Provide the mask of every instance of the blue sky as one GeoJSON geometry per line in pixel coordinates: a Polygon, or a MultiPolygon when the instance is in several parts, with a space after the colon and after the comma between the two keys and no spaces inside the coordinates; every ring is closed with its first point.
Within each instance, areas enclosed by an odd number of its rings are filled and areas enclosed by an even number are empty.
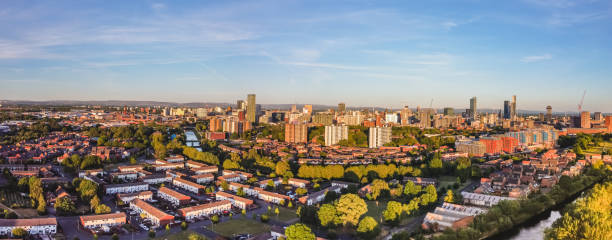
{"type": "Polygon", "coordinates": [[[518,96],[518,109],[543,110],[546,105],[552,105],[554,111],[575,111],[583,91],[587,90],[584,108],[591,111],[612,112],[612,1],[595,0],[445,1],[272,1],[3,1],[0,11],[0,99],[27,100],[143,100],[189,102],[231,102],[245,98],[247,93],[257,93],[258,103],[289,103],[336,104],[344,101],[349,106],[409,107],[428,106],[431,100],[436,108],[449,107],[468,108],[470,96],[478,96],[479,107],[499,109],[514,94],[518,96]]]}

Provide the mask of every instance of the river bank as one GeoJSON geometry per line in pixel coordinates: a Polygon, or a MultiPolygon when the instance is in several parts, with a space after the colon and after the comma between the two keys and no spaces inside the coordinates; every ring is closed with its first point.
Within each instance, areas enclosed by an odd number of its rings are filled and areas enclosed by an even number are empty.
{"type": "MultiPolygon", "coordinates": [[[[507,230],[498,232],[493,232],[490,234],[486,234],[480,239],[493,240],[508,240],[531,239],[543,239],[544,234],[543,231],[553,223],[557,219],[561,217],[560,211],[578,198],[585,192],[593,188],[597,184],[602,182],[606,178],[601,178],[596,180],[570,195],[562,201],[559,202],[547,207],[541,211],[523,220],[516,222],[513,227],[507,230]],[[522,230],[528,229],[539,225],[543,221],[553,221],[547,226],[536,229],[542,232],[537,232],[540,237],[531,235],[529,238],[517,238],[521,231],[522,230]],[[551,220],[551,215],[555,212],[559,215],[555,218],[551,220]]],[[[537,233],[532,231],[532,234],[537,233]]],[[[543,195],[549,195],[549,193],[543,195]]]]}

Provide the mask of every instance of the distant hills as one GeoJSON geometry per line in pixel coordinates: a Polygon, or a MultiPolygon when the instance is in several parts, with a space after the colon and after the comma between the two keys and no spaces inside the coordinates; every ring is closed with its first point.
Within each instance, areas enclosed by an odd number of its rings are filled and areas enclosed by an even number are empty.
{"type": "MultiPolygon", "coordinates": [[[[50,106],[118,106],[141,107],[151,106],[164,107],[187,107],[191,108],[204,107],[213,107],[217,106],[224,107],[235,105],[234,104],[219,102],[195,102],[183,103],[171,102],[149,101],[123,100],[93,100],[89,101],[75,100],[60,100],[38,101],[14,100],[0,100],[0,104],[5,105],[27,105],[50,106]]],[[[266,109],[281,110],[290,110],[293,104],[261,104],[262,108],[266,109]]],[[[313,110],[320,111],[330,109],[336,109],[338,106],[326,105],[321,105],[313,104],[313,110]]],[[[384,110],[389,108],[375,107],[354,107],[347,106],[347,109],[353,110],[362,109],[384,110]]],[[[519,114],[525,114],[530,115],[544,113],[545,111],[522,110],[518,109],[519,114]]],[[[479,112],[484,113],[498,113],[500,109],[479,109],[479,112]]],[[[570,115],[574,115],[578,112],[555,112],[552,114],[559,115],[567,114],[570,115]]],[[[456,115],[466,110],[463,108],[454,108],[456,115]]],[[[301,109],[306,104],[296,104],[297,109],[301,109]]],[[[436,108],[437,112],[442,112],[443,108],[436,108]]],[[[390,109],[393,110],[400,110],[398,109],[390,109]]]]}

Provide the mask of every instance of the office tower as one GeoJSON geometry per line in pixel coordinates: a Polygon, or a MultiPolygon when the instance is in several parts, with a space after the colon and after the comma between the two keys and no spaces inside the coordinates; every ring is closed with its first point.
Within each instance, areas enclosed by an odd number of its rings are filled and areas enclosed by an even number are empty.
{"type": "Polygon", "coordinates": [[[475,119],[477,119],[477,99],[476,97],[472,97],[470,100],[470,118],[475,119]]]}
{"type": "Polygon", "coordinates": [[[237,105],[236,109],[239,110],[245,110],[246,106],[245,101],[241,100],[237,100],[237,105]]]}
{"type": "Polygon", "coordinates": [[[312,105],[304,105],[303,109],[303,113],[308,114],[312,114],[313,110],[312,105]]]}
{"type": "Polygon", "coordinates": [[[594,121],[601,122],[603,120],[603,116],[601,112],[595,112],[594,115],[594,121]]]}
{"type": "Polygon", "coordinates": [[[337,111],[340,113],[344,113],[346,109],[346,107],[345,103],[340,103],[339,102],[337,111]]]}
{"type": "Polygon", "coordinates": [[[348,126],[340,126],[333,125],[329,126],[325,126],[325,146],[329,146],[337,144],[340,140],[343,140],[348,139],[348,126]]]}
{"type": "Polygon", "coordinates": [[[293,104],[291,107],[291,113],[293,113],[297,112],[297,109],[296,104],[293,104]]]}
{"type": "Polygon", "coordinates": [[[512,109],[510,101],[506,101],[508,100],[504,101],[504,107],[503,118],[506,119],[510,119],[512,115],[511,109],[512,111],[512,109]]]}
{"type": "Polygon", "coordinates": [[[370,127],[369,130],[369,139],[368,137],[369,144],[369,148],[377,148],[382,146],[387,143],[391,142],[392,130],[390,127],[370,127]]]}
{"type": "Polygon", "coordinates": [[[604,126],[607,128],[609,133],[612,132],[612,116],[605,116],[605,122],[604,126]]]}
{"type": "Polygon", "coordinates": [[[546,119],[544,119],[548,122],[552,122],[552,108],[550,105],[546,107],[546,119]]]}
{"type": "Polygon", "coordinates": [[[580,127],[583,128],[591,128],[591,125],[590,112],[586,111],[584,111],[580,113],[580,127]]]}
{"type": "Polygon", "coordinates": [[[256,110],[257,112],[256,105],[256,95],[254,94],[248,94],[247,99],[247,121],[251,123],[255,123],[256,119],[256,110]]]}
{"type": "Polygon", "coordinates": [[[512,118],[516,118],[517,117],[516,104],[517,104],[516,99],[516,95],[513,95],[512,100],[511,116],[512,118]]]}
{"type": "Polygon", "coordinates": [[[290,123],[285,125],[285,142],[296,143],[306,143],[307,141],[307,135],[308,131],[307,126],[306,124],[296,124],[290,123]]]}
{"type": "Polygon", "coordinates": [[[454,108],[446,107],[448,108],[444,108],[443,112],[445,116],[454,116],[454,108]]]}

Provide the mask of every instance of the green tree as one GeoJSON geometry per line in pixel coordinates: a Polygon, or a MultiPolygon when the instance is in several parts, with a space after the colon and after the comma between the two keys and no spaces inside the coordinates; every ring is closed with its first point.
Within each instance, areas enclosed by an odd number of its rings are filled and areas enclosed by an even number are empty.
{"type": "Polygon", "coordinates": [[[545,239],[549,240],[556,239],[564,240],[577,239],[609,239],[612,235],[612,182],[608,180],[606,183],[596,185],[587,196],[576,201],[576,203],[568,206],[568,209],[561,218],[556,221],[551,228],[546,230],[545,239]]]}
{"type": "Polygon", "coordinates": [[[285,229],[285,232],[286,240],[315,240],[316,238],[314,234],[311,229],[307,226],[303,224],[299,223],[291,225],[285,229]]]}
{"type": "Polygon", "coordinates": [[[318,218],[320,223],[322,227],[327,227],[331,226],[334,222],[337,214],[335,206],[331,204],[323,204],[319,209],[317,213],[318,218]]]}
{"type": "Polygon", "coordinates": [[[370,216],[365,216],[359,223],[357,228],[357,232],[359,236],[363,239],[372,239],[376,237],[379,234],[380,230],[378,227],[378,224],[375,219],[370,216]]]}
{"type": "Polygon", "coordinates": [[[213,224],[215,224],[219,222],[219,220],[220,220],[218,215],[213,215],[210,219],[213,224]]]}
{"type": "Polygon", "coordinates": [[[26,237],[28,233],[25,229],[21,228],[14,228],[12,231],[12,235],[15,237],[21,238],[25,238],[26,237]]]}
{"type": "Polygon", "coordinates": [[[110,213],[111,211],[110,207],[106,206],[108,205],[103,204],[99,204],[99,205],[95,207],[95,213],[98,214],[103,214],[110,213]]]}
{"type": "Polygon", "coordinates": [[[94,182],[84,179],[82,180],[81,180],[77,189],[76,190],[80,193],[81,199],[85,200],[83,201],[88,201],[92,198],[97,194],[97,186],[94,182]]]}
{"type": "Polygon", "coordinates": [[[343,225],[352,224],[353,226],[357,225],[360,217],[368,211],[367,205],[364,200],[359,197],[358,195],[354,194],[346,194],[341,196],[337,203],[335,204],[337,213],[338,213],[338,217],[336,223],[343,224],[343,225]]]}
{"type": "Polygon", "coordinates": [[[193,233],[188,236],[188,240],[206,240],[206,238],[205,237],[195,233],[193,233]]]}
{"type": "Polygon", "coordinates": [[[401,203],[394,201],[389,201],[386,208],[383,212],[383,217],[385,221],[390,222],[394,222],[398,220],[402,213],[404,209],[401,203]]]}
{"type": "Polygon", "coordinates": [[[187,230],[188,226],[187,222],[182,222],[181,225],[181,230],[187,230]]]}
{"type": "Polygon", "coordinates": [[[150,230],[149,230],[148,234],[149,238],[155,238],[156,234],[156,232],[152,229],[150,230]]]}
{"type": "Polygon", "coordinates": [[[54,206],[57,212],[61,214],[59,215],[65,215],[74,213],[76,209],[74,204],[70,198],[66,197],[62,197],[57,200],[54,206]]]}
{"type": "Polygon", "coordinates": [[[304,195],[308,192],[307,189],[303,188],[298,188],[297,190],[296,188],[296,193],[300,196],[304,195]]]}
{"type": "Polygon", "coordinates": [[[279,176],[285,176],[285,175],[289,170],[290,172],[290,167],[288,163],[284,161],[278,161],[276,164],[275,169],[275,173],[279,176]]]}
{"type": "Polygon", "coordinates": [[[386,191],[388,192],[390,189],[387,182],[383,180],[379,179],[375,179],[372,183],[371,186],[371,194],[372,200],[376,200],[380,196],[381,192],[386,191]]]}
{"type": "Polygon", "coordinates": [[[454,201],[453,195],[453,191],[450,189],[446,191],[448,192],[447,193],[445,197],[444,196],[444,201],[449,203],[453,203],[454,201]]]}
{"type": "Polygon", "coordinates": [[[405,184],[404,189],[404,195],[411,196],[413,196],[417,194],[421,191],[421,186],[416,185],[411,181],[409,181],[405,184]]]}

